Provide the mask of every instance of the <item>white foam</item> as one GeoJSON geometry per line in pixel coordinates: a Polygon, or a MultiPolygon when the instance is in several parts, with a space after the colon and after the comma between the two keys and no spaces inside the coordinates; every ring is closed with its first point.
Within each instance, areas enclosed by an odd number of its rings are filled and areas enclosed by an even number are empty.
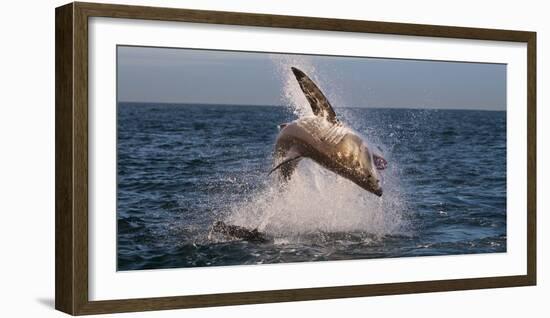
{"type": "Polygon", "coordinates": [[[233,224],[251,228],[255,228],[278,237],[297,236],[319,231],[332,233],[337,232],[365,232],[376,235],[382,235],[403,234],[406,223],[402,216],[405,207],[396,191],[388,191],[380,198],[362,189],[350,181],[335,174],[321,167],[312,161],[304,159],[300,163],[291,180],[286,186],[280,187],[276,175],[271,181],[268,186],[260,190],[249,199],[234,205],[227,221],[233,224]]]}

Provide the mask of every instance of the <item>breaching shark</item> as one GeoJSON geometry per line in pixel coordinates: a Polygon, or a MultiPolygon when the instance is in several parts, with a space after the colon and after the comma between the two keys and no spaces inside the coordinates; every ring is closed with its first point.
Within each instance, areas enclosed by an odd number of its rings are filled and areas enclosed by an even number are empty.
{"type": "MultiPolygon", "coordinates": [[[[289,181],[300,160],[304,158],[308,158],[329,170],[353,182],[362,188],[380,197],[383,192],[377,170],[384,170],[387,166],[387,162],[380,153],[371,150],[359,135],[342,123],[337,117],[330,103],[314,82],[299,69],[292,67],[293,72],[312,109],[314,115],[300,118],[290,123],[279,125],[281,129],[276,140],[275,151],[275,166],[269,173],[279,170],[282,181],[289,181]]],[[[272,242],[272,238],[256,229],[251,230],[244,227],[227,224],[222,221],[216,221],[212,227],[212,232],[221,234],[227,237],[258,243],[272,242]]]]}
{"type": "Polygon", "coordinates": [[[340,121],[328,100],[316,84],[303,72],[297,68],[293,67],[291,69],[297,80],[311,107],[314,116],[306,116],[289,123],[279,125],[280,131],[276,140],[275,151],[275,166],[269,173],[278,170],[282,180],[289,181],[299,161],[304,158],[310,159],[325,168],[351,181],[366,190],[378,196],[382,196],[383,190],[380,183],[378,171],[387,168],[387,162],[380,153],[373,151],[359,135],[340,121]]]}

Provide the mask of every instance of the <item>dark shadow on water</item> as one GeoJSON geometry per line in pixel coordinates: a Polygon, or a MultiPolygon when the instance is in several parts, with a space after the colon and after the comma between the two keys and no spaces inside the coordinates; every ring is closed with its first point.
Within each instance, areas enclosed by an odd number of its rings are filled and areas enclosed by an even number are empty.
{"type": "Polygon", "coordinates": [[[55,309],[55,300],[52,298],[37,298],[36,301],[42,305],[51,309],[55,309]]]}

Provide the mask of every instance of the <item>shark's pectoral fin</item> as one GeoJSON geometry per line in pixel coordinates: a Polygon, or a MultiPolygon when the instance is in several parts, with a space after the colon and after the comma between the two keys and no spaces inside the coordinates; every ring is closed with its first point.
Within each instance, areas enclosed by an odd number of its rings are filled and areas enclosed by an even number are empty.
{"type": "Polygon", "coordinates": [[[281,130],[290,124],[288,123],[283,123],[278,125],[279,130],[281,130]]]}
{"type": "Polygon", "coordinates": [[[271,170],[268,175],[279,169],[280,169],[282,177],[287,181],[290,180],[291,176],[297,165],[302,156],[298,155],[290,157],[289,157],[285,159],[271,170]]]}
{"type": "Polygon", "coordinates": [[[374,163],[376,167],[378,170],[382,170],[386,169],[388,164],[387,160],[380,155],[375,153],[373,156],[374,163]]]}

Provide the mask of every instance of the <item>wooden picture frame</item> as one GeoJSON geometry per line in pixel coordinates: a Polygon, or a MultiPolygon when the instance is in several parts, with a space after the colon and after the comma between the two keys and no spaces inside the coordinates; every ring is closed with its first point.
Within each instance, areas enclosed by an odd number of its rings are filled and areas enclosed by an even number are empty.
{"type": "Polygon", "coordinates": [[[536,285],[536,32],[410,24],[241,13],[178,9],[74,2],[56,9],[56,47],[55,124],[56,134],[55,151],[56,161],[55,276],[55,309],[75,315],[233,305],[386,295],[536,285]],[[119,299],[100,301],[90,301],[88,295],[89,278],[88,273],[88,49],[88,21],[89,17],[110,17],[114,18],[174,21],[263,27],[373,33],[433,37],[521,42],[527,43],[527,154],[527,256],[527,275],[381,284],[265,291],[133,299],[119,299]]]}

